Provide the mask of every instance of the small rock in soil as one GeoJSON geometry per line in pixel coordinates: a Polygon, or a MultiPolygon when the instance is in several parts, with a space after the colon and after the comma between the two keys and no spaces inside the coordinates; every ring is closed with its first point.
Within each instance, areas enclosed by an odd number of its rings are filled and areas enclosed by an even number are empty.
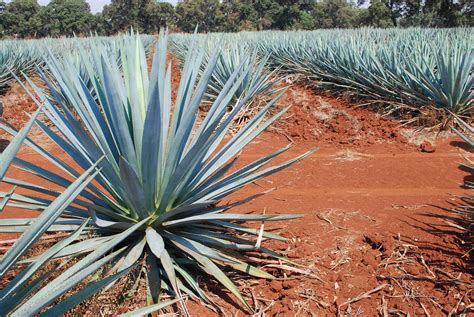
{"type": "Polygon", "coordinates": [[[436,147],[430,142],[429,141],[425,141],[420,144],[419,149],[421,152],[430,153],[432,153],[436,151],[436,147]]]}
{"type": "Polygon", "coordinates": [[[271,284],[270,282],[270,287],[273,291],[278,292],[280,292],[281,291],[283,287],[281,282],[277,280],[272,280],[271,284]]]}
{"type": "Polygon", "coordinates": [[[297,287],[299,285],[299,281],[297,280],[288,280],[284,281],[282,285],[283,287],[283,288],[287,289],[297,287]]]}
{"type": "Polygon", "coordinates": [[[270,314],[271,316],[276,315],[281,311],[283,307],[282,308],[282,304],[278,302],[275,302],[271,309],[270,314]]]}

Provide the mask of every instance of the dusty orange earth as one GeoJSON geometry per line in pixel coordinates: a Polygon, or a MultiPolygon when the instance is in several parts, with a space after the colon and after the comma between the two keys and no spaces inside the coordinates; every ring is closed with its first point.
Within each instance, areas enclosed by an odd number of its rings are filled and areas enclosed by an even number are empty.
{"type": "MultiPolygon", "coordinates": [[[[251,306],[259,313],[282,316],[429,316],[456,315],[472,307],[474,301],[472,257],[472,240],[465,236],[459,226],[465,226],[462,218],[447,210],[456,199],[449,195],[463,195],[468,191],[460,187],[465,179],[473,180],[473,176],[459,167],[461,141],[454,137],[437,139],[434,153],[423,153],[406,138],[407,133],[397,128],[397,123],[363,110],[350,107],[339,100],[317,96],[310,90],[300,87],[292,87],[283,101],[293,106],[276,130],[280,133],[265,133],[249,146],[243,154],[240,164],[244,164],[293,141],[296,146],[282,158],[289,158],[315,146],[320,148],[314,155],[282,172],[250,186],[230,198],[235,199],[273,188],[274,191],[245,206],[238,208],[240,212],[292,213],[304,215],[299,220],[276,224],[265,224],[267,229],[273,228],[287,238],[288,242],[271,242],[265,243],[304,267],[296,269],[274,262],[258,263],[278,278],[272,281],[256,280],[240,276],[237,282],[251,306]]],[[[210,281],[211,298],[219,304],[225,314],[246,316],[232,296],[214,283],[210,281]]],[[[111,297],[101,297],[102,314],[111,315],[127,311],[128,303],[119,303],[111,297]]],[[[190,301],[189,305],[191,314],[197,316],[216,316],[218,310],[190,301]]],[[[101,307],[88,302],[73,311],[77,314],[94,316],[100,313],[93,307],[101,307]]],[[[7,209],[0,218],[33,215],[17,209],[7,209]]],[[[32,160],[41,160],[39,156],[24,148],[19,156],[32,160]]],[[[143,294],[137,294],[133,306],[144,305],[143,294]]],[[[51,151],[57,151],[49,142],[44,145],[51,151]]],[[[15,176],[22,177],[17,170],[15,176]]]]}

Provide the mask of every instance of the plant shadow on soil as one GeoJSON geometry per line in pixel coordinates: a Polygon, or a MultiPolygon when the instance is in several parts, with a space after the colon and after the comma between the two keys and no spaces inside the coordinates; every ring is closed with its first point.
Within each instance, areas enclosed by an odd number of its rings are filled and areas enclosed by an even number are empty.
{"type": "MultiPolygon", "coordinates": [[[[443,212],[441,213],[424,213],[419,216],[431,218],[436,221],[426,222],[414,219],[413,220],[419,222],[420,225],[411,224],[418,229],[425,231],[442,239],[443,244],[430,241],[423,241],[421,249],[441,251],[454,259],[451,263],[456,271],[464,272],[474,276],[474,209],[472,206],[472,202],[464,197],[460,197],[455,200],[449,202],[451,208],[440,206],[432,206],[443,212]],[[449,249],[449,245],[456,246],[449,249]],[[466,207],[470,203],[471,207],[466,207]]],[[[440,265],[446,265],[446,261],[441,261],[444,263],[433,263],[440,265]]]]}
{"type": "Polygon", "coordinates": [[[0,153],[2,153],[10,143],[10,141],[5,139],[0,139],[0,153]]]}

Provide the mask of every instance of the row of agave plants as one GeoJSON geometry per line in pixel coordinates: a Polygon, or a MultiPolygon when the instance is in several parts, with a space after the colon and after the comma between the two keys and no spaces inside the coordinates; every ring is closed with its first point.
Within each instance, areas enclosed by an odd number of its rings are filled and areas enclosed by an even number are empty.
{"type": "Polygon", "coordinates": [[[40,62],[41,58],[39,52],[34,49],[32,42],[20,41],[1,41],[0,52],[0,92],[5,90],[13,77],[11,74],[23,72],[27,73],[33,69],[36,64],[40,62]]]}
{"type": "MultiPolygon", "coordinates": [[[[432,106],[448,109],[452,112],[461,115],[472,113],[474,74],[473,70],[474,62],[474,33],[471,28],[439,29],[367,29],[343,30],[326,30],[282,32],[278,31],[250,32],[231,34],[220,33],[200,35],[200,45],[210,51],[220,46],[225,46],[230,51],[248,51],[239,55],[251,55],[255,53],[273,69],[288,75],[299,75],[304,80],[320,86],[355,91],[358,95],[395,104],[408,104],[416,106],[432,106]]],[[[172,38],[174,52],[179,56],[183,56],[194,36],[186,34],[174,34],[172,38]]],[[[230,57],[223,64],[232,65],[230,57]]]]}
{"type": "Polygon", "coordinates": [[[123,36],[115,41],[121,54],[110,54],[107,45],[77,43],[77,54],[59,56],[51,51],[44,60],[45,65],[35,68],[46,88],[42,89],[25,76],[32,91],[24,87],[39,107],[28,122],[19,132],[6,122],[1,120],[0,127],[14,137],[0,157],[0,177],[9,190],[1,194],[0,209],[7,208],[39,211],[36,218],[0,219],[0,232],[17,232],[21,235],[0,259],[0,277],[4,286],[0,291],[0,315],[23,316],[37,315],[58,316],[101,290],[108,289],[122,277],[146,282],[148,306],[129,314],[143,315],[175,302],[186,312],[183,297],[187,296],[211,303],[197,277],[204,274],[216,280],[229,290],[249,313],[252,309],[229,276],[228,270],[234,270],[254,277],[272,279],[272,275],[259,268],[254,256],[296,264],[264,246],[266,240],[286,240],[281,236],[263,229],[254,229],[248,222],[284,221],[299,217],[292,214],[236,213],[229,209],[258,198],[262,193],[224,204],[224,198],[250,183],[279,171],[310,155],[312,150],[282,163],[272,164],[274,159],[289,150],[290,146],[268,154],[242,167],[235,167],[242,150],[287,110],[282,110],[268,118],[268,113],[283,92],[279,93],[229,137],[228,131],[235,117],[259,91],[260,84],[250,85],[242,96],[237,93],[250,74],[260,67],[250,56],[243,57],[219,87],[213,85],[212,79],[218,71],[220,51],[209,55],[197,43],[191,44],[184,60],[176,97],[172,102],[171,66],[167,60],[168,35],[163,31],[154,49],[151,71],[147,68],[146,45],[138,35],[123,36]],[[67,232],[66,236],[33,257],[30,251],[45,234],[56,231],[67,232]],[[55,155],[27,136],[34,125],[64,153],[55,155]],[[17,154],[23,144],[43,158],[43,163],[17,154]],[[202,118],[199,109],[204,100],[211,103],[208,110],[202,118]],[[162,301],[165,294],[176,298],[170,301],[162,301]],[[211,90],[214,94],[211,101],[207,96],[211,90]],[[18,174],[31,175],[26,179],[18,174]]]}
{"type": "MultiPolygon", "coordinates": [[[[52,53],[56,55],[68,54],[74,56],[77,64],[79,59],[77,50],[80,48],[86,50],[90,50],[94,48],[99,44],[107,47],[109,54],[113,54],[118,58],[120,46],[121,36],[109,37],[103,37],[96,36],[88,38],[65,38],[59,39],[51,38],[47,38],[39,40],[4,40],[0,41],[0,93],[6,90],[14,77],[23,74],[30,74],[35,71],[37,65],[45,65],[45,57],[52,53]]],[[[142,35],[142,40],[147,47],[151,46],[155,39],[153,36],[142,35]]]]}

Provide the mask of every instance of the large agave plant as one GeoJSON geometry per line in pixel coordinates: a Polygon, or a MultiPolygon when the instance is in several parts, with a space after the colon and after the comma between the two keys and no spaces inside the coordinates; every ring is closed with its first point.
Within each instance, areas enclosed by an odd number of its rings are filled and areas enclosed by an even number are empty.
{"type": "Polygon", "coordinates": [[[270,161],[290,148],[286,147],[238,169],[233,168],[241,150],[284,113],[286,109],[266,121],[262,120],[280,96],[275,98],[230,138],[226,136],[233,119],[249,99],[244,97],[235,104],[229,105],[236,91],[253,67],[244,60],[224,86],[203,119],[198,118],[198,110],[216,67],[218,52],[210,59],[204,72],[199,74],[204,52],[195,47],[190,48],[183,70],[176,98],[172,103],[171,68],[166,62],[167,35],[163,33],[156,47],[150,74],[147,69],[145,50],[138,35],[130,37],[122,42],[120,70],[115,57],[111,57],[100,46],[81,56],[81,63],[49,56],[47,67],[54,80],[54,85],[46,74],[42,76],[50,91],[46,94],[30,81],[39,108],[25,128],[18,132],[4,122],[1,127],[16,137],[1,157],[0,174],[4,182],[14,186],[10,192],[4,193],[2,205],[39,210],[41,215],[34,219],[2,219],[0,229],[24,233],[0,260],[0,275],[19,268],[18,264],[28,265],[0,293],[0,315],[27,316],[42,311],[55,316],[101,289],[110,285],[138,264],[145,265],[149,303],[159,308],[160,293],[163,289],[178,297],[183,294],[209,301],[197,282],[196,274],[206,273],[226,287],[250,311],[250,306],[224,271],[231,268],[262,279],[273,277],[253,265],[247,254],[259,252],[267,256],[285,260],[276,253],[260,245],[262,239],[285,240],[281,236],[246,226],[245,222],[289,220],[297,215],[246,214],[227,212],[230,208],[255,199],[258,195],[226,204],[220,203],[222,199],[249,183],[278,171],[308,156],[312,151],[280,164],[266,167],[270,161]],[[46,231],[70,231],[71,235],[59,242],[40,256],[19,260],[46,231]],[[70,157],[64,161],[25,136],[34,123],[70,157]],[[55,166],[57,170],[47,170],[39,163],[15,156],[22,141],[55,166]],[[10,163],[61,190],[4,176],[10,163]],[[62,271],[45,285],[41,284],[46,275],[35,280],[30,279],[44,264],[59,260],[62,271]],[[93,273],[107,266],[107,274],[86,285],[82,290],[58,304],[57,299],[93,273]],[[83,65],[93,85],[87,88],[77,64],[83,65]],[[40,111],[54,124],[54,129],[37,118],[40,111]],[[63,265],[61,259],[76,259],[72,265],[63,265]],[[232,109],[231,114],[225,115],[230,105],[232,109]],[[55,307],[47,306],[55,300],[55,307]],[[75,166],[85,171],[82,175],[75,166]]]}

